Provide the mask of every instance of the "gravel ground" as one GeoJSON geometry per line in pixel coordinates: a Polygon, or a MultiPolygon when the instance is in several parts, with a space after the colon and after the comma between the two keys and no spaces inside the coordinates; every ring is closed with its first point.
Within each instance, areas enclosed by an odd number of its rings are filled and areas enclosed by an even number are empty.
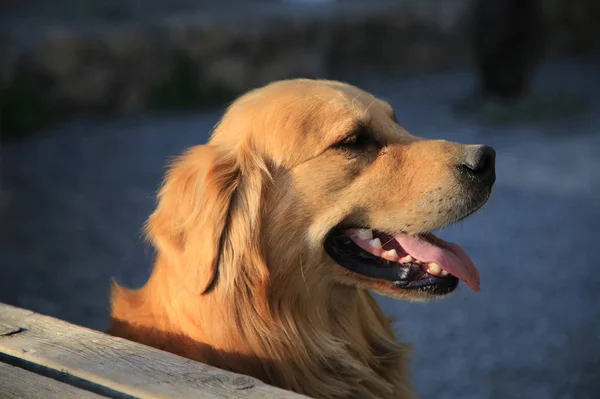
{"type": "MultiPolygon", "coordinates": [[[[596,273],[600,235],[595,228],[600,222],[600,76],[598,63],[562,62],[545,66],[537,82],[537,99],[560,98],[559,93],[580,96],[588,110],[566,119],[560,105],[551,116],[504,125],[486,123],[453,113],[452,106],[465,97],[473,87],[469,71],[461,70],[402,80],[365,77],[354,82],[391,102],[397,109],[398,119],[415,135],[494,145],[498,153],[498,182],[492,199],[485,210],[464,223],[442,231],[440,236],[463,244],[481,270],[482,291],[479,295],[462,288],[448,299],[430,304],[412,304],[380,298],[387,313],[402,319],[399,328],[404,339],[415,343],[414,372],[418,390],[424,398],[494,399],[499,398],[547,399],[552,398],[595,399],[600,391],[600,273],[596,273]]],[[[73,123],[34,138],[8,145],[2,150],[3,170],[0,233],[0,300],[101,330],[106,326],[108,289],[112,277],[128,285],[141,285],[148,275],[153,253],[141,240],[140,227],[154,206],[154,195],[167,159],[191,145],[204,142],[222,109],[190,115],[133,118],[101,123],[73,123]]]]}

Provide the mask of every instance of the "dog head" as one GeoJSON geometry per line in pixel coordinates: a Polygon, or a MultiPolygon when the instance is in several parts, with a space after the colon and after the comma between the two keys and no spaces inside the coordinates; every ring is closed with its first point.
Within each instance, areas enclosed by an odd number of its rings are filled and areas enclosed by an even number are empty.
{"type": "Polygon", "coordinates": [[[277,82],[245,94],[232,104],[216,128],[208,144],[193,148],[175,161],[168,173],[159,197],[159,205],[147,224],[149,236],[187,289],[199,294],[218,290],[231,293],[240,287],[251,287],[247,295],[267,295],[275,291],[291,295],[309,295],[317,291],[325,293],[335,286],[349,286],[369,289],[388,296],[415,300],[441,296],[454,290],[461,279],[475,290],[479,290],[479,273],[469,258],[460,247],[437,238],[431,232],[466,218],[484,205],[489,198],[495,179],[495,152],[490,147],[421,139],[410,134],[398,124],[390,105],[353,86],[333,81],[292,80],[277,82]]]}

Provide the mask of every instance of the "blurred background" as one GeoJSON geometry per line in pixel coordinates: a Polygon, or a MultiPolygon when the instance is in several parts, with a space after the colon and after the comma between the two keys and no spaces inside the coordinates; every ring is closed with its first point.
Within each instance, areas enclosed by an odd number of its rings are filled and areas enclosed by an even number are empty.
{"type": "Polygon", "coordinates": [[[1,131],[0,242],[0,300],[102,331],[107,326],[109,286],[113,278],[130,287],[142,285],[150,272],[154,253],[142,240],[141,227],[155,205],[155,194],[168,159],[192,145],[204,143],[227,103],[244,91],[273,80],[294,77],[328,77],[353,83],[392,103],[399,122],[415,135],[471,143],[484,143],[496,147],[498,180],[492,199],[483,212],[439,235],[460,244],[471,254],[481,273],[482,291],[478,295],[462,287],[450,299],[428,304],[412,304],[378,298],[387,313],[400,319],[401,338],[414,343],[413,375],[422,398],[462,398],[593,399],[600,393],[600,288],[600,233],[600,2],[596,0],[105,0],[0,0],[0,127],[1,131]]]}

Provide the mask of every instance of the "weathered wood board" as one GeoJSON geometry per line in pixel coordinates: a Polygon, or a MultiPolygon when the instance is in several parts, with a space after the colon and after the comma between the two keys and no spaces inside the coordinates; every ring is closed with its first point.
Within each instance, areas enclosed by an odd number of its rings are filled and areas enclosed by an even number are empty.
{"type": "Polygon", "coordinates": [[[101,399],[105,397],[80,389],[44,376],[4,363],[0,363],[0,398],[5,399],[101,399]]]}
{"type": "MultiPolygon", "coordinates": [[[[150,347],[112,336],[29,311],[0,303],[0,361],[40,375],[39,378],[50,379],[58,384],[63,383],[73,389],[79,389],[107,397],[122,398],[239,398],[291,399],[307,397],[267,385],[256,379],[222,370],[150,347]]],[[[5,380],[0,379],[0,398],[4,398],[3,393],[5,380]]],[[[15,378],[9,388],[21,383],[15,378]]],[[[69,391],[65,391],[64,397],[68,397],[69,391]]]]}

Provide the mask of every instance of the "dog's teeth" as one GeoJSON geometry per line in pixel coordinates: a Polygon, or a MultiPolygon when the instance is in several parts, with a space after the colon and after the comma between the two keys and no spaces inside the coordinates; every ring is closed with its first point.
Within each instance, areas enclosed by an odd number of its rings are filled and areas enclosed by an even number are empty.
{"type": "Polygon", "coordinates": [[[398,260],[402,263],[406,263],[413,262],[414,260],[414,258],[412,256],[408,255],[406,256],[405,256],[398,260]]]}
{"type": "Polygon", "coordinates": [[[379,238],[376,238],[369,241],[369,245],[374,248],[378,248],[378,249],[382,247],[381,242],[379,238]]]}
{"type": "Polygon", "coordinates": [[[428,265],[427,272],[431,274],[438,275],[440,274],[442,269],[441,268],[437,263],[429,263],[428,265]]]}
{"type": "Polygon", "coordinates": [[[448,276],[449,274],[449,272],[443,269],[442,269],[440,274],[443,276],[448,276]]]}
{"type": "Polygon", "coordinates": [[[388,260],[395,261],[398,259],[398,255],[396,250],[394,249],[390,249],[392,250],[384,251],[381,256],[381,257],[388,260]]]}
{"type": "Polygon", "coordinates": [[[368,229],[357,229],[356,232],[357,237],[364,240],[370,240],[373,238],[373,234],[372,230],[368,229]]]}

